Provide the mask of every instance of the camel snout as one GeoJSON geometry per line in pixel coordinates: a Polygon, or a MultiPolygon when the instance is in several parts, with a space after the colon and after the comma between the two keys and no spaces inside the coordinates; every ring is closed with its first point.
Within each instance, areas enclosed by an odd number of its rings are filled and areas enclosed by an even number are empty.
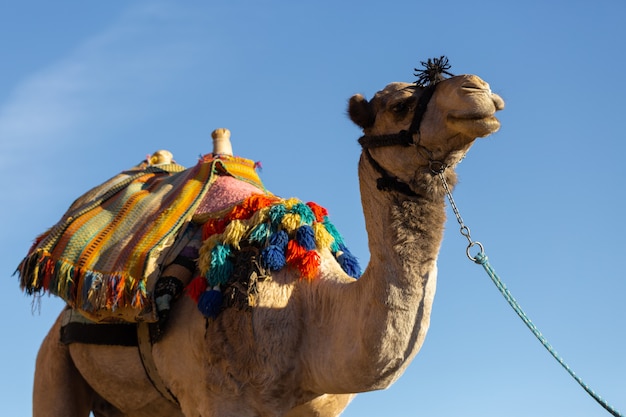
{"type": "Polygon", "coordinates": [[[496,111],[504,110],[505,105],[504,100],[498,95],[492,92],[490,85],[479,77],[474,75],[466,75],[465,80],[460,87],[461,94],[473,95],[478,94],[484,94],[491,98],[496,111]]]}

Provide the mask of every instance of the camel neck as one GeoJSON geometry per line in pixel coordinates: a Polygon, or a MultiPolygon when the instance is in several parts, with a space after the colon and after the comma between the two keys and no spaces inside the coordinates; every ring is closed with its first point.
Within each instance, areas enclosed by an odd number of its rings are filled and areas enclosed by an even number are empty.
{"type": "Polygon", "coordinates": [[[359,391],[385,388],[399,377],[422,346],[430,323],[430,316],[436,288],[437,269],[436,262],[442,238],[445,219],[445,204],[443,195],[435,195],[431,198],[406,196],[402,193],[379,191],[376,184],[377,174],[371,166],[362,160],[359,166],[362,201],[369,240],[370,260],[361,278],[354,283],[355,299],[359,301],[361,307],[353,306],[352,313],[359,315],[359,328],[355,337],[360,343],[356,353],[342,360],[348,365],[345,372],[352,375],[352,389],[359,391]],[[359,369],[358,376],[350,373],[349,369],[359,369]]]}
{"type": "Polygon", "coordinates": [[[423,188],[419,193],[410,193],[380,190],[376,170],[367,161],[363,156],[359,166],[361,197],[369,239],[370,261],[367,269],[374,271],[376,276],[383,275],[380,285],[387,285],[396,279],[400,285],[415,285],[416,276],[422,275],[434,267],[442,240],[445,220],[445,195],[438,182],[436,176],[424,173],[423,188]]]}
{"type": "Polygon", "coordinates": [[[368,236],[370,260],[361,278],[339,289],[334,281],[321,281],[319,286],[306,289],[323,295],[324,305],[332,305],[333,309],[321,310],[316,302],[310,318],[333,336],[322,337],[317,332],[314,338],[306,341],[312,346],[308,370],[314,388],[328,392],[358,392],[385,388],[399,377],[423,344],[429,326],[436,285],[437,270],[436,261],[442,239],[445,216],[444,193],[439,191],[428,197],[410,197],[398,192],[382,191],[377,188],[378,172],[362,157],[359,165],[360,189],[368,236]],[[319,355],[325,356],[324,366],[320,366],[319,355]]]}

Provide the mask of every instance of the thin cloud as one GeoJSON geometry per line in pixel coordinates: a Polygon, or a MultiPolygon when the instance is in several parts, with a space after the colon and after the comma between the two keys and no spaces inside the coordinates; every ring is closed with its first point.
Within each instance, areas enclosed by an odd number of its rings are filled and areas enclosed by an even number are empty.
{"type": "Polygon", "coordinates": [[[0,104],[0,165],[9,170],[36,151],[40,153],[53,151],[74,141],[82,140],[81,131],[96,124],[104,126],[129,120],[145,106],[145,98],[154,94],[156,90],[167,88],[165,81],[177,75],[193,58],[193,46],[181,41],[185,28],[178,24],[181,12],[163,4],[131,8],[127,10],[105,30],[82,42],[75,50],[20,82],[6,101],[0,104]],[[152,44],[145,39],[156,39],[152,44]],[[143,105],[136,105],[139,100],[143,105]]]}

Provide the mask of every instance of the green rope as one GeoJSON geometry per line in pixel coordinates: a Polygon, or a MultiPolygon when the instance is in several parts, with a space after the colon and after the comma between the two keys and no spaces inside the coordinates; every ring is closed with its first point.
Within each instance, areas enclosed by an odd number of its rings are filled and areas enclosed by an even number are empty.
{"type": "Polygon", "coordinates": [[[585,391],[605,409],[615,417],[623,417],[623,415],[609,404],[589,387],[564,361],[528,317],[495,272],[490,264],[486,255],[482,251],[473,258],[475,263],[482,265],[486,272],[512,308],[536,337],[554,358],[579,384],[585,391]]]}
{"type": "Polygon", "coordinates": [[[495,272],[489,263],[482,244],[477,241],[473,241],[471,237],[470,230],[464,223],[446,180],[444,174],[445,169],[447,168],[445,164],[431,160],[431,172],[439,176],[452,209],[460,226],[460,232],[469,242],[466,251],[468,258],[477,264],[482,265],[485,270],[499,290],[513,309],[535,336],[564,369],[575,379],[584,390],[606,410],[615,417],[625,417],[611,406],[602,398],[591,389],[565,362],[558,354],[528,317],[495,272]],[[470,251],[474,246],[478,246],[479,252],[476,256],[472,256],[470,251]]]}

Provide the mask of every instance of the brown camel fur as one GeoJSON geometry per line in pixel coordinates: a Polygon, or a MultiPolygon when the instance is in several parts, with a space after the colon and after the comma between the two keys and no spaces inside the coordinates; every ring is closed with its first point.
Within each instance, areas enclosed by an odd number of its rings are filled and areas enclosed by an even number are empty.
{"type": "MultiPolygon", "coordinates": [[[[440,81],[427,107],[419,132],[413,135],[417,146],[394,145],[369,149],[372,159],[390,175],[409,187],[412,193],[379,190],[376,183],[381,174],[363,151],[358,166],[361,196],[369,240],[370,260],[360,280],[350,279],[327,250],[321,253],[322,263],[316,279],[300,281],[288,267],[258,284],[258,303],[249,310],[226,309],[214,320],[203,317],[190,297],[182,297],[173,305],[169,326],[163,338],[153,346],[154,361],[163,382],[180,402],[180,408],[164,399],[147,379],[136,348],[78,344],[64,345],[59,342],[60,321],[55,324],[41,346],[37,361],[33,405],[35,417],[87,417],[91,409],[97,417],[125,416],[254,417],[338,416],[357,392],[383,389],[399,378],[421,347],[427,333],[436,284],[437,262],[445,220],[445,194],[438,177],[431,172],[429,159],[445,163],[448,183],[455,184],[454,166],[463,158],[475,139],[497,131],[500,124],[493,114],[505,105],[478,76],[462,75],[440,81]]],[[[350,98],[349,111],[351,119],[369,135],[394,134],[409,128],[422,88],[408,83],[391,83],[369,101],[359,94],[350,98]]]]}

